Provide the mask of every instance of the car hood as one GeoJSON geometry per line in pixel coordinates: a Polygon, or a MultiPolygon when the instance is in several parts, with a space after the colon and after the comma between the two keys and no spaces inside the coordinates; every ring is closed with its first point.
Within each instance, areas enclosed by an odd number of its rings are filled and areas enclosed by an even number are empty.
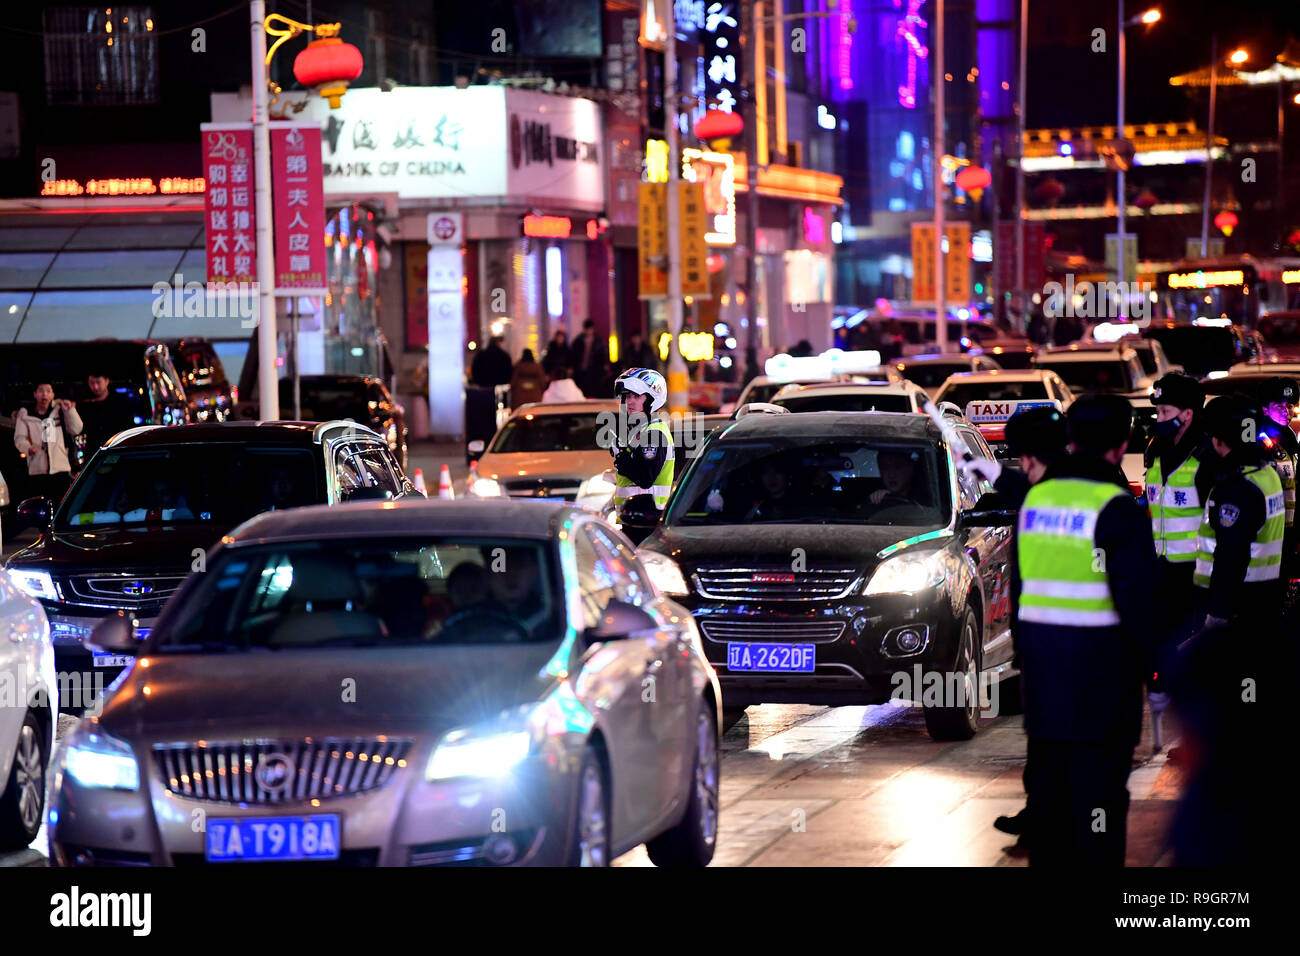
{"type": "Polygon", "coordinates": [[[519,478],[574,478],[582,480],[601,473],[612,467],[612,459],[608,451],[600,449],[567,452],[521,453],[484,455],[480,460],[478,470],[480,476],[506,481],[519,478]]]}
{"type": "Polygon", "coordinates": [[[154,654],[138,660],[106,707],[101,722],[110,733],[135,738],[214,739],[226,735],[320,735],[433,731],[478,723],[512,707],[540,699],[557,680],[545,671],[558,645],[550,641],[525,645],[369,648],[340,648],[220,654],[154,654]]]}
{"type": "Polygon", "coordinates": [[[231,526],[206,523],[188,523],[87,528],[43,534],[38,540],[11,557],[6,566],[45,570],[52,573],[87,570],[128,572],[140,568],[159,568],[182,567],[188,572],[195,558],[195,550],[205,551],[215,545],[231,526]]]}
{"type": "Polygon", "coordinates": [[[850,564],[863,568],[874,567],[882,550],[920,536],[936,532],[935,527],[854,525],[784,524],[767,526],[748,524],[740,535],[736,525],[659,527],[642,545],[643,549],[656,551],[670,556],[680,565],[690,568],[720,561],[746,561],[758,564],[790,564],[794,548],[802,549],[806,557],[806,566],[811,569],[827,564],[850,564]]]}

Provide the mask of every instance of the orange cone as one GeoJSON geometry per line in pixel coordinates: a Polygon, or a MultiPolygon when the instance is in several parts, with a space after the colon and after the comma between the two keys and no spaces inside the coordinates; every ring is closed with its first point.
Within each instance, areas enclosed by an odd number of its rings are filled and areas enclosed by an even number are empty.
{"type": "Polygon", "coordinates": [[[454,494],[448,465],[443,464],[440,470],[438,492],[439,499],[454,499],[454,494]]]}
{"type": "Polygon", "coordinates": [[[427,488],[424,479],[422,469],[416,468],[414,472],[413,483],[416,490],[422,494],[427,495],[427,488]]]}

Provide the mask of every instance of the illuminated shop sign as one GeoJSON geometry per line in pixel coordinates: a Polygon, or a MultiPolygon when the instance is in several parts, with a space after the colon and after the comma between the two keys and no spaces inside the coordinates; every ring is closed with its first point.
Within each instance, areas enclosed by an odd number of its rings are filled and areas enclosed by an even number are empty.
{"type": "Polygon", "coordinates": [[[205,190],[206,184],[204,178],[189,178],[167,177],[157,181],[150,178],[125,178],[93,179],[83,182],[76,180],[56,180],[44,183],[41,196],[129,196],[163,194],[202,194],[205,190]]]}
{"type": "Polygon", "coordinates": [[[590,219],[580,223],[578,233],[574,231],[575,221],[569,217],[545,215],[530,215],[523,217],[523,235],[536,238],[584,238],[592,240],[597,239],[601,232],[598,220],[590,219]]]}
{"type": "Polygon", "coordinates": [[[1287,270],[1282,273],[1282,280],[1283,284],[1295,284],[1300,283],[1300,269],[1295,270],[1287,270]]]}
{"type": "Polygon", "coordinates": [[[736,244],[736,230],[734,159],[730,154],[704,151],[693,148],[684,148],[682,152],[682,178],[689,182],[700,182],[704,183],[705,209],[708,216],[709,229],[705,237],[707,244],[714,246],[736,244]]]}
{"type": "Polygon", "coordinates": [[[1200,289],[1223,286],[1243,285],[1245,278],[1243,270],[1224,270],[1207,272],[1200,271],[1191,273],[1177,273],[1169,275],[1168,284],[1171,289],[1180,289],[1191,288],[1200,289]]]}

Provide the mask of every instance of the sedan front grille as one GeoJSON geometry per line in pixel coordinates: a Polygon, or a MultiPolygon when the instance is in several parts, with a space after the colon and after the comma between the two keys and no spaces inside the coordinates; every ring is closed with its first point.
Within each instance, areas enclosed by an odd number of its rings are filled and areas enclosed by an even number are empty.
{"type": "Polygon", "coordinates": [[[257,740],[163,744],[154,745],[153,755],[165,787],[172,793],[192,799],[245,804],[275,804],[354,795],[384,787],[398,769],[404,768],[413,743],[410,739],[376,738],[306,738],[298,740],[257,740]]]}
{"type": "Polygon", "coordinates": [[[693,577],[699,596],[710,599],[736,601],[749,600],[812,601],[843,598],[853,590],[860,577],[857,568],[837,568],[806,571],[791,571],[788,566],[767,568],[738,567],[698,568],[693,577]]]}
{"type": "Polygon", "coordinates": [[[787,622],[763,620],[750,621],[741,619],[706,620],[698,622],[705,637],[716,642],[802,642],[828,643],[837,640],[844,630],[845,622],[836,620],[787,622]]]}
{"type": "Polygon", "coordinates": [[[558,478],[548,480],[533,478],[506,479],[500,483],[508,496],[520,498],[562,498],[570,501],[576,499],[581,483],[578,479],[558,478]]]}
{"type": "Polygon", "coordinates": [[[67,579],[68,590],[74,603],[93,606],[131,609],[158,608],[179,588],[185,579],[185,575],[138,575],[102,573],[72,576],[67,579]]]}

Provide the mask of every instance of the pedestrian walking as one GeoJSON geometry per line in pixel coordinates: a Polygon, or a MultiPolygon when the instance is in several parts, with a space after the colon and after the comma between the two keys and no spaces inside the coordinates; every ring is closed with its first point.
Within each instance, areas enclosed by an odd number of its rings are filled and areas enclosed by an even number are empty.
{"type": "Polygon", "coordinates": [[[524,404],[541,401],[547,384],[546,376],[542,368],[536,361],[532,350],[525,348],[521,354],[520,361],[515,364],[510,382],[511,408],[513,410],[524,404]]]}
{"type": "Polygon", "coordinates": [[[1160,638],[1160,620],[1150,593],[1159,573],[1148,518],[1131,495],[1120,467],[1131,434],[1132,408],[1124,397],[1086,394],[1072,404],[1066,416],[1070,452],[1051,465],[1027,494],[1018,519],[1013,590],[1018,596],[1017,650],[1023,677],[1024,723],[1028,741],[1026,782],[1030,865],[1043,866],[1123,866],[1129,796],[1126,785],[1141,727],[1142,683],[1160,638]]]}
{"type": "Polygon", "coordinates": [[[573,402],[585,400],[585,395],[573,380],[571,370],[566,367],[558,367],[553,376],[541,399],[543,403],[573,402]]]}
{"type": "Polygon", "coordinates": [[[27,459],[30,493],[34,496],[47,498],[57,506],[71,484],[71,464],[69,456],[69,442],[83,431],[83,423],[73,402],[67,399],[55,399],[52,384],[40,383],[34,391],[34,411],[19,409],[14,418],[14,443],[17,451],[27,459]]]}
{"type": "Polygon", "coordinates": [[[572,349],[572,367],[574,380],[585,395],[596,397],[602,394],[609,394],[602,387],[609,372],[610,365],[608,344],[600,339],[596,334],[594,321],[589,319],[584,322],[582,334],[574,341],[572,349]]]}
{"type": "Polygon", "coordinates": [[[83,463],[88,461],[103,444],[116,433],[132,426],[134,422],[130,409],[122,398],[111,390],[111,380],[104,368],[94,368],[87,377],[87,387],[91,395],[78,403],[77,410],[83,423],[84,456],[83,463]]]}
{"type": "Polygon", "coordinates": [[[572,350],[567,338],[567,331],[562,328],[556,330],[543,355],[542,366],[547,375],[553,378],[558,368],[572,368],[572,350]]]}
{"type": "Polygon", "coordinates": [[[646,340],[640,329],[632,331],[629,335],[628,340],[620,356],[620,363],[625,371],[637,368],[657,368],[659,364],[659,359],[654,349],[646,340]]]}
{"type": "Polygon", "coordinates": [[[471,365],[471,385],[491,387],[510,384],[513,372],[513,364],[503,345],[503,336],[493,336],[486,347],[476,354],[471,365]]]}

